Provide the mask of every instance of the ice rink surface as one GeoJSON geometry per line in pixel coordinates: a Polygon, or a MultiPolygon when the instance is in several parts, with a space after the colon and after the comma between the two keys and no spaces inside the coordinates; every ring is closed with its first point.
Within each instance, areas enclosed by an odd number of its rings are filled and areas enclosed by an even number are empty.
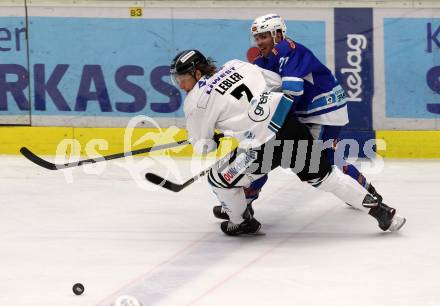
{"type": "MultiPolygon", "coordinates": [[[[0,162],[0,305],[23,306],[109,306],[117,296],[126,294],[135,296],[145,305],[177,306],[182,305],[234,305],[362,306],[381,305],[415,306],[440,305],[440,161],[385,161],[384,169],[367,175],[383,196],[385,203],[398,208],[398,213],[407,217],[407,223],[399,233],[382,233],[372,217],[350,208],[333,196],[313,189],[285,171],[272,172],[259,200],[254,205],[257,219],[262,223],[265,236],[247,237],[227,237],[219,229],[220,221],[213,217],[211,211],[216,201],[204,178],[179,193],[156,189],[141,180],[144,170],[136,163],[121,167],[121,162],[114,161],[106,164],[101,174],[86,173],[83,168],[67,171],[50,171],[39,167],[20,157],[2,156],[0,162]],[[85,294],[76,297],[70,288],[78,281],[85,285],[85,294]],[[133,174],[136,169],[140,174],[138,178],[133,174]]],[[[189,177],[188,160],[173,163],[182,171],[182,180],[189,177]]],[[[146,163],[160,173],[169,162],[146,163]]]]}

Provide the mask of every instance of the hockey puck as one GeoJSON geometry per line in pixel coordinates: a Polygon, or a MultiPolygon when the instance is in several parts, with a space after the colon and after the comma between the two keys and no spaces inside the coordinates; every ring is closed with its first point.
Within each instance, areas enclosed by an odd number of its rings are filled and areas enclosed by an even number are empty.
{"type": "Polygon", "coordinates": [[[81,283],[77,283],[73,285],[72,289],[75,295],[80,295],[84,293],[84,287],[81,283]]]}

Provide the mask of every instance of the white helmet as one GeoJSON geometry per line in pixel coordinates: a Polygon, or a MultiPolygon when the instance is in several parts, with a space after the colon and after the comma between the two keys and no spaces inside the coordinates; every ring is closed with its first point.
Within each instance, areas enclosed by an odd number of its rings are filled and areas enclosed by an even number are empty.
{"type": "Polygon", "coordinates": [[[284,39],[285,38],[287,29],[286,25],[281,17],[276,14],[272,13],[270,14],[264,15],[256,18],[252,24],[251,29],[251,35],[254,36],[261,33],[270,32],[275,41],[275,38],[277,30],[281,30],[284,39]]]}

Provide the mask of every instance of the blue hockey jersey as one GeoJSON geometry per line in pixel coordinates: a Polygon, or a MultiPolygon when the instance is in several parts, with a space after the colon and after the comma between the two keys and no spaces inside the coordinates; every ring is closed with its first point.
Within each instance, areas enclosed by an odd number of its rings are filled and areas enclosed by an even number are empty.
{"type": "Polygon", "coordinates": [[[282,79],[282,89],[284,93],[294,97],[295,113],[301,122],[328,125],[342,126],[348,123],[348,115],[344,91],[337,80],[329,69],[316,58],[312,51],[300,44],[288,38],[276,44],[269,57],[257,57],[253,63],[265,69],[278,73],[282,79]]]}

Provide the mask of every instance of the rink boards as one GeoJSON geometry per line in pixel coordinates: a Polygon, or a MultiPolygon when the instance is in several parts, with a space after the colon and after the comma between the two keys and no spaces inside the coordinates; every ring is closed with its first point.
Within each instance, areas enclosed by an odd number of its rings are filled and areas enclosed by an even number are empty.
{"type": "MultiPolygon", "coordinates": [[[[197,48],[207,55],[214,57],[219,65],[232,58],[250,60],[253,52],[248,28],[255,17],[272,11],[281,13],[278,7],[250,8],[144,7],[140,1],[139,7],[127,7],[123,4],[79,6],[30,4],[27,19],[23,6],[2,4],[0,11],[0,125],[18,125],[22,127],[2,127],[0,131],[0,154],[17,154],[19,147],[25,145],[33,148],[40,154],[55,154],[61,139],[74,139],[72,143],[83,148],[93,139],[103,139],[95,143],[101,153],[120,152],[124,147],[124,129],[134,116],[143,115],[149,119],[137,122],[141,132],[157,133],[159,128],[171,127],[184,128],[183,103],[185,96],[169,79],[169,61],[178,51],[189,48],[197,48]]],[[[386,151],[378,141],[378,152],[385,157],[412,157],[429,158],[440,157],[440,17],[440,9],[420,8],[315,8],[291,7],[282,9],[282,16],[286,19],[289,36],[312,49],[316,56],[334,71],[348,95],[350,123],[342,132],[342,137],[356,139],[360,145],[360,156],[364,155],[363,147],[369,139],[386,140],[386,151]]],[[[189,156],[191,149],[176,152],[176,156],[189,156]]],[[[184,131],[179,131],[179,137],[184,137],[184,131]]]]}
{"type": "MultiPolygon", "coordinates": [[[[164,130],[149,128],[136,128],[128,141],[123,135],[127,133],[125,128],[86,128],[64,127],[2,127],[0,137],[0,154],[20,154],[19,150],[23,145],[40,155],[70,154],[75,151],[84,156],[106,155],[134,150],[155,145],[178,141],[186,138],[187,134],[184,129],[173,129],[171,133],[164,130]],[[141,137],[146,137],[145,141],[137,143],[141,137]]],[[[383,157],[392,158],[440,158],[440,133],[436,131],[376,131],[375,136],[378,148],[377,153],[383,157]],[[385,146],[377,140],[385,142],[385,146]]],[[[190,145],[160,152],[150,153],[157,155],[167,155],[175,157],[189,157],[194,154],[190,145]]],[[[218,154],[222,155],[236,143],[227,143],[218,154]]]]}

